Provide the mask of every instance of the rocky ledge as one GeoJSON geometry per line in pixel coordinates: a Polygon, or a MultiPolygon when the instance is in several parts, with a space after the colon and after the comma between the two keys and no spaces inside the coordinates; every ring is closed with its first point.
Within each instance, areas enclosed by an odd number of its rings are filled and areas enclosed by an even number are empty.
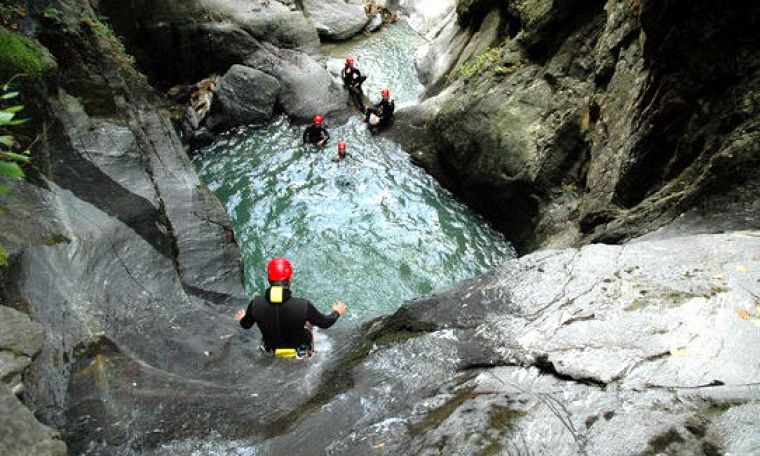
{"type": "Polygon", "coordinates": [[[577,249],[541,251],[507,263],[491,273],[412,303],[370,326],[362,349],[367,358],[340,375],[345,388],[337,391],[315,413],[296,422],[286,435],[266,442],[264,454],[293,454],[294,447],[329,454],[555,454],[560,455],[751,454],[760,448],[760,368],[755,349],[760,343],[760,281],[760,232],[748,231],[637,242],[622,246],[593,245],[577,249]]]}

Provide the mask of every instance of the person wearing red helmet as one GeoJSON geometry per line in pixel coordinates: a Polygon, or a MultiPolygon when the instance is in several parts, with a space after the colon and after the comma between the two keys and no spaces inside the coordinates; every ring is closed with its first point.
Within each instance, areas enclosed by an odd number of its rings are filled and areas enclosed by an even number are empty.
{"type": "Polygon", "coordinates": [[[341,76],[345,86],[354,101],[362,113],[364,110],[364,96],[362,86],[363,82],[368,78],[362,75],[360,71],[354,66],[355,60],[351,55],[346,58],[346,63],[344,68],[341,73],[341,76]]]}
{"type": "Polygon", "coordinates": [[[381,101],[373,106],[366,109],[364,123],[369,125],[370,128],[374,133],[384,128],[389,125],[393,117],[395,109],[395,101],[390,98],[391,94],[389,89],[386,88],[381,90],[381,101]],[[370,119],[373,115],[377,118],[376,120],[370,119]]]}
{"type": "Polygon", "coordinates": [[[334,162],[338,162],[346,158],[347,156],[347,146],[345,142],[341,141],[338,144],[338,153],[333,159],[334,162]]]}
{"type": "Polygon", "coordinates": [[[295,350],[299,357],[312,355],[314,350],[314,341],[311,325],[325,329],[330,328],[342,316],[346,314],[347,308],[345,304],[339,301],[333,304],[332,311],[329,315],[323,315],[309,300],[293,297],[289,290],[294,268],[286,258],[273,258],[268,265],[268,280],[270,285],[262,296],[255,297],[249,304],[247,310],[237,312],[235,318],[244,329],[249,329],[256,323],[262,333],[262,346],[266,352],[276,353],[281,350],[295,350]]]}
{"type": "Polygon", "coordinates": [[[324,126],[324,119],[322,115],[315,115],[313,119],[312,125],[306,128],[303,134],[303,142],[306,144],[312,144],[321,147],[325,146],[330,137],[329,133],[324,126]]]}

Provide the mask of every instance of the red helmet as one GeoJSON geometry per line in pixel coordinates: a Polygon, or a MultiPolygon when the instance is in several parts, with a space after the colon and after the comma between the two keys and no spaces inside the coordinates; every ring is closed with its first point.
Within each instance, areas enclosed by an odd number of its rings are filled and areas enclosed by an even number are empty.
{"type": "Polygon", "coordinates": [[[346,59],[346,65],[353,65],[355,60],[353,56],[347,56],[346,59]]]}
{"type": "Polygon", "coordinates": [[[338,146],[338,150],[341,152],[345,152],[347,148],[346,142],[340,141],[337,146],[338,146]]]}
{"type": "Polygon", "coordinates": [[[323,116],[321,115],[315,115],[313,118],[313,123],[317,125],[322,125],[324,120],[323,116]]]}
{"type": "Polygon", "coordinates": [[[390,90],[386,88],[381,90],[381,95],[384,98],[390,97],[390,90]]]}
{"type": "Polygon", "coordinates": [[[268,278],[269,282],[288,280],[292,277],[293,271],[291,263],[285,258],[273,258],[268,265],[268,278]]]}

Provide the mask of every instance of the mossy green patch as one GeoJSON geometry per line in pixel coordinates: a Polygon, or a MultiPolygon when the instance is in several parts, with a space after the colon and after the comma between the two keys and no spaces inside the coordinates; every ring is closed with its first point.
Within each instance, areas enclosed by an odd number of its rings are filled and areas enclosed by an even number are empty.
{"type": "Polygon", "coordinates": [[[52,233],[45,237],[42,242],[46,245],[51,246],[60,244],[65,243],[70,243],[71,241],[69,238],[60,233],[52,233]]]}
{"type": "Polygon", "coordinates": [[[430,430],[438,427],[456,411],[461,405],[475,397],[474,388],[471,387],[463,390],[440,406],[428,412],[424,418],[418,423],[410,427],[410,433],[413,435],[421,435],[430,430]]]}
{"type": "Polygon", "coordinates": [[[35,80],[41,79],[45,71],[45,66],[42,53],[36,43],[31,39],[19,34],[0,28],[0,82],[5,82],[17,75],[24,75],[28,78],[35,80]]]}

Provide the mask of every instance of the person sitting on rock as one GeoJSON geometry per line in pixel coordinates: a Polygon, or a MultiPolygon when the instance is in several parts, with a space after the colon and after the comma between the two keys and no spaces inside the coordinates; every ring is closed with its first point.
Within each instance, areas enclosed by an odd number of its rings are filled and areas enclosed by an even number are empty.
{"type": "Polygon", "coordinates": [[[306,128],[303,134],[303,142],[306,143],[315,145],[319,147],[324,147],[329,139],[330,135],[323,125],[324,119],[322,115],[315,115],[313,119],[312,125],[306,128]]]}
{"type": "Polygon", "coordinates": [[[348,90],[351,97],[362,112],[364,111],[364,96],[362,86],[363,82],[368,78],[362,75],[360,71],[354,67],[355,58],[349,55],[346,59],[346,63],[344,68],[341,73],[341,75],[344,85],[348,90]]]}
{"type": "Polygon", "coordinates": [[[333,159],[334,162],[339,162],[347,157],[347,146],[345,142],[341,141],[338,144],[338,153],[333,159]]]}
{"type": "Polygon", "coordinates": [[[275,355],[282,351],[294,350],[298,357],[311,356],[314,352],[314,338],[311,326],[327,329],[334,325],[340,316],[346,315],[347,306],[341,301],[334,302],[330,315],[323,315],[309,300],[293,297],[290,288],[293,271],[291,263],[285,258],[273,258],[268,265],[268,279],[270,286],[263,295],[255,297],[249,304],[246,310],[241,310],[236,313],[235,318],[245,330],[257,323],[262,335],[262,349],[275,355]]]}
{"type": "Polygon", "coordinates": [[[374,105],[375,106],[366,108],[364,124],[368,124],[373,133],[383,129],[389,125],[393,118],[395,107],[395,101],[390,99],[390,90],[386,88],[381,91],[381,101],[374,105]]]}

